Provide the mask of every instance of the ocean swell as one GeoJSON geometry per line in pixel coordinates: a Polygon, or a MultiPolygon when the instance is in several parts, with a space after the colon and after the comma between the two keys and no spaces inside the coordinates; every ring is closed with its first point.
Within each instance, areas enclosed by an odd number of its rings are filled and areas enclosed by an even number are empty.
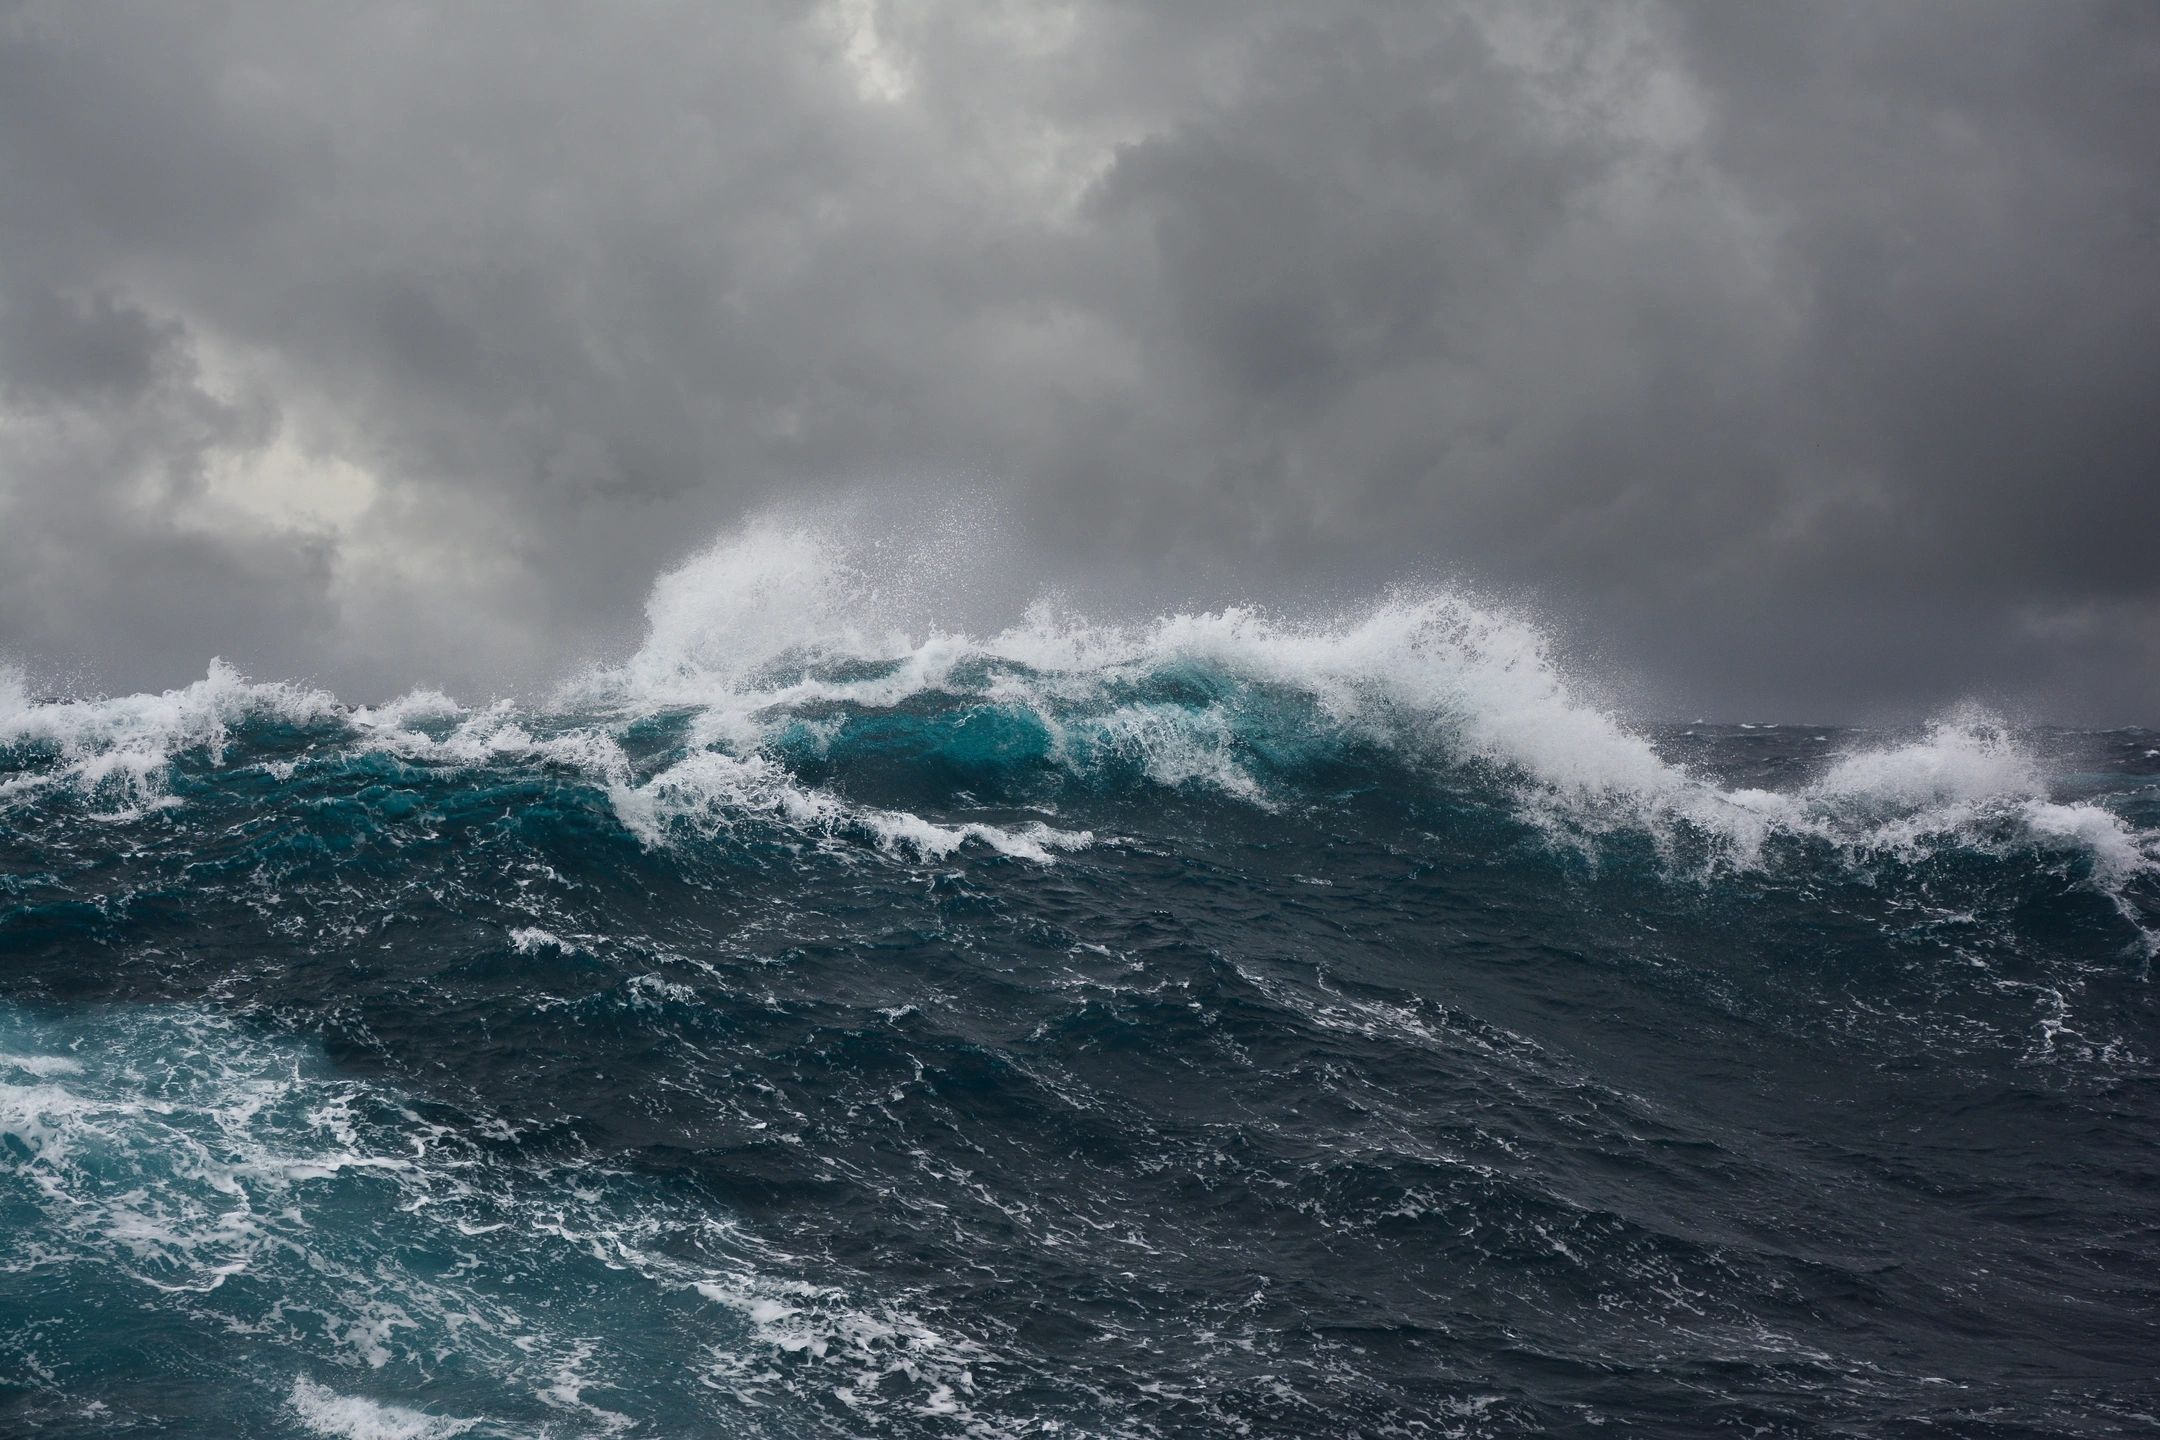
{"type": "Polygon", "coordinates": [[[2160,914],[2160,735],[2017,727],[1970,708],[1905,731],[1654,723],[1595,702],[1530,618],[1444,589],[1400,589],[1331,615],[1238,606],[1115,622],[1047,601],[968,624],[904,547],[771,522],[748,527],[659,581],[644,644],[545,697],[473,703],[430,689],[367,705],[212,664],[203,680],[165,693],[90,699],[0,678],[0,1212],[0,1428],[65,1436],[155,1429],[346,1437],[674,1434],[1967,1434],[2132,1433],[2149,1413],[2155,1041],[2148,959],[2160,914]]]}
{"type": "Polygon", "coordinates": [[[1129,623],[1096,622],[1041,601],[992,634],[899,623],[889,595],[908,587],[922,613],[920,576],[903,588],[875,568],[883,551],[829,527],[759,521],[701,553],[654,584],[644,643],[624,661],[584,673],[543,705],[500,701],[474,710],[429,689],[377,706],[349,706],[316,689],[249,681],[221,661],[198,683],[159,695],[31,700],[20,676],[0,677],[0,805],[51,785],[102,798],[116,815],[174,802],[166,779],[175,759],[246,764],[254,742],[308,733],[312,758],[327,744],[439,767],[539,767],[601,788],[623,827],[648,846],[764,826],[931,860],[974,846],[1044,864],[1097,838],[1058,810],[1108,786],[1208,792],[1274,813],[1308,807],[1317,788],[1358,766],[1390,785],[1480,793],[1556,843],[1590,856],[1613,835],[1647,839],[1676,873],[1757,870],[1798,849],[1860,863],[1960,848],[2069,856],[2130,915],[2125,890],[2155,872],[2156,836],[2095,799],[2062,796],[2035,744],[1979,709],[1960,710],[1905,738],[1844,734],[1805,779],[1778,787],[1723,783],[1669,754],[1661,738],[1582,697],[1531,620],[1445,590],[1398,591],[1342,616],[1296,618],[1245,605],[1129,623]],[[838,777],[859,754],[914,767],[931,804],[1004,797],[1025,818],[958,820],[862,801],[804,776],[838,777]]]}

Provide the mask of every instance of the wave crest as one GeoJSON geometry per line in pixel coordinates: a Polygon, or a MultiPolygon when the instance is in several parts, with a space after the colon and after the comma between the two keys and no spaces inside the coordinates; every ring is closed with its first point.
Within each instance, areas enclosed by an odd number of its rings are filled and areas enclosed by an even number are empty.
{"type": "Polygon", "coordinates": [[[1285,617],[1251,606],[1166,615],[1138,624],[1097,622],[1038,601],[1013,624],[982,637],[930,625],[913,637],[880,617],[884,594],[863,547],[830,530],[755,525],[701,553],[655,585],[648,639],[626,665],[590,675],[579,693],[631,714],[689,706],[706,742],[756,746],[808,711],[863,715],[927,700],[995,706],[1032,717],[1047,734],[1050,759],[1079,772],[1121,757],[1157,785],[1206,787],[1265,806],[1283,801],[1258,774],[1263,753],[1345,742],[1372,747],[1426,771],[1480,770],[1505,784],[1524,817],[1577,840],[1624,828],[1707,842],[1714,865],[1754,868],[1779,841],[1814,842],[1857,853],[1909,855],[1934,843],[2014,843],[2084,852],[2109,888],[2155,868],[2154,837],[2093,802],[2058,802],[2041,757],[1987,712],[1967,707],[1935,721],[1914,741],[1859,745],[1796,790],[1728,786],[1666,758],[1641,730],[1586,698],[1560,665],[1547,634],[1530,618],[1450,590],[1397,590],[1360,612],[1318,619],[1285,617]],[[1303,735],[1283,736],[1282,698],[1294,700],[1303,735]]]}
{"type": "Polygon", "coordinates": [[[859,802],[804,782],[790,755],[843,751],[863,724],[896,715],[954,728],[999,715],[1029,731],[1022,759],[1074,779],[1213,791],[1271,811],[1303,803],[1299,779],[1318,763],[1369,760],[1396,782],[1477,785],[1554,838],[1583,847],[1616,832],[1648,835],[1662,852],[1706,870],[1760,868],[1786,845],[1909,858],[1946,845],[2077,854],[2128,915],[2124,887],[2157,869],[2155,837],[2097,802],[2059,797],[2040,756],[1999,721],[1975,709],[1950,714],[1910,741],[1858,743],[1800,784],[1777,789],[1730,785],[1668,757],[1646,731],[1585,697],[1530,617],[1446,589],[1396,590],[1360,610],[1324,617],[1290,617],[1250,605],[1109,623],[1039,600],[1008,624],[979,635],[940,619],[915,548],[823,526],[760,520],[721,540],[654,583],[644,641],[624,662],[590,671],[542,707],[503,701],[472,711],[437,691],[416,691],[381,707],[346,707],[321,690],[249,682],[222,661],[185,689],[104,700],[31,701],[18,678],[0,680],[0,748],[44,763],[16,764],[0,793],[55,785],[115,794],[132,806],[161,803],[165,767],[184,750],[221,762],[237,728],[332,724],[356,746],[435,766],[541,765],[573,773],[607,792],[623,825],[649,846],[681,833],[709,838],[754,821],[938,860],[971,843],[1042,863],[1089,838],[1038,818],[1018,824],[952,823],[859,802]]]}

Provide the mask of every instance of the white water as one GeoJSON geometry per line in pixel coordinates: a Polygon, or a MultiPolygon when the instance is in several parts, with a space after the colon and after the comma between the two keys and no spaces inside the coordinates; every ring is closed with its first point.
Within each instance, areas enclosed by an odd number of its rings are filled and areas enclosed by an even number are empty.
{"type": "Polygon", "coordinates": [[[1571,841],[1633,827],[1670,847],[1687,835],[1708,840],[1712,867],[1756,867],[1777,838],[1820,841],[1857,854],[1909,853],[1939,844],[2024,845],[2088,858],[2095,884],[2112,893],[2156,865],[2156,840],[2097,804],[2058,802],[2042,760],[1983,711],[1946,715],[1913,740],[1852,750],[1806,786],[1782,791],[1726,787],[1663,758],[1639,730],[1582,697],[1535,623],[1445,590],[1400,591],[1348,615],[1294,619],[1243,605],[1128,624],[1102,623],[1040,603],[983,636],[940,628],[910,551],[826,525],[754,521],[658,579],[647,602],[648,634],[629,658],[584,674],[539,711],[503,701],[472,711],[436,691],[416,691],[382,707],[346,708],[322,691],[247,681],[218,661],[200,683],[159,695],[32,703],[19,678],[0,675],[0,745],[48,745],[54,765],[4,784],[16,792],[51,784],[106,791],[133,810],[163,802],[163,774],[177,752],[224,753],[229,728],[241,718],[341,724],[359,744],[428,763],[558,765],[606,789],[622,822],[649,845],[680,831],[711,835],[753,818],[937,860],[973,843],[1042,863],[1093,838],[1043,821],[1020,826],[952,825],[857,804],[800,784],[766,744],[776,729],[813,704],[885,709],[925,695],[953,694],[1033,712],[1052,738],[1053,756],[1078,769],[1104,754],[1128,757],[1156,784],[1207,786],[1265,807],[1279,802],[1252,772],[1235,704],[1166,705],[1131,698],[1147,679],[1192,671],[1304,698],[1325,726],[1441,770],[1475,763],[1511,779],[1523,813],[1571,841]],[[620,743],[626,726],[664,711],[692,716],[690,751],[655,773],[639,775],[620,743]]]}
{"type": "MultiPolygon", "coordinates": [[[[270,1363],[248,1377],[314,1433],[354,1440],[443,1440],[456,1434],[532,1435],[534,1425],[431,1413],[411,1402],[455,1352],[458,1390],[502,1413],[549,1417],[540,1434],[603,1435],[630,1429],[629,1419],[591,1397],[662,1376],[711,1426],[809,1390],[848,1391],[873,1416],[879,1404],[966,1410],[984,1349],[928,1323],[905,1305],[795,1278],[793,1256],[717,1214],[647,1193],[636,1177],[577,1162],[525,1167],[493,1158],[383,1084],[340,1075],[313,1050],[199,1006],[112,1008],[58,1018],[0,1005],[0,1218],[22,1241],[0,1255],[0,1275],[64,1275],[69,1296],[107,1294],[113,1307],[182,1314],[241,1338],[270,1363]],[[817,1363],[781,1373],[775,1361],[800,1354],[817,1363]]],[[[56,1354],[46,1380],[64,1388],[78,1365],[56,1354]]]]}

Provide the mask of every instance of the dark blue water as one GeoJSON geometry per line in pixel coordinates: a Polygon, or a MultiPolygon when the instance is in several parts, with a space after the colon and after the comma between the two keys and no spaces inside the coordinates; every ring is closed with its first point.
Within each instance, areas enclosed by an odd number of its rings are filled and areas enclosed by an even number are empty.
{"type": "Polygon", "coordinates": [[[377,711],[218,670],[189,691],[91,702],[0,693],[0,1433],[358,1437],[657,1435],[2133,1435],[2160,1429],[2160,1020],[2148,971],[2159,918],[2160,733],[2010,730],[1974,711],[1912,732],[1623,724],[1576,697],[1524,627],[1439,596],[1303,629],[1236,612],[1120,630],[1035,618],[989,641],[765,624],[808,601],[780,586],[775,611],[694,573],[662,583],[646,650],[552,704],[466,709],[423,695],[377,711]]]}

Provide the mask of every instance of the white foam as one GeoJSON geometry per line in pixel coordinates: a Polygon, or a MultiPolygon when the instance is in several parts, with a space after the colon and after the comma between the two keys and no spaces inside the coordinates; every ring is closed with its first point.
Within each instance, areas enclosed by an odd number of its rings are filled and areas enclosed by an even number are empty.
{"type": "Polygon", "coordinates": [[[782,764],[763,753],[741,757],[714,750],[699,750],[688,755],[641,784],[619,782],[610,788],[610,798],[623,824],[648,845],[663,845],[676,826],[708,838],[734,830],[746,822],[764,818],[811,837],[834,838],[855,832],[887,852],[905,852],[923,859],[944,859],[972,840],[1003,854],[1049,864],[1055,851],[1082,849],[1093,841],[1090,832],[1057,830],[1040,822],[1010,828],[978,823],[942,825],[909,812],[851,804],[831,794],[799,785],[782,764]]]}
{"type": "MultiPolygon", "coordinates": [[[[1638,826],[1664,837],[1680,824],[1711,840],[1718,864],[1756,865],[1777,836],[1819,839],[1853,850],[1900,850],[2021,817],[2028,842],[2084,851],[2111,884],[2151,866],[2150,841],[2098,806],[2056,806],[2042,766],[1995,721],[1970,710],[1946,718],[1917,742],[1852,752],[1799,793],[1725,787],[1665,760],[1644,735],[1579,694],[1531,619],[1447,590],[1399,591],[1360,612],[1323,620],[1291,620],[1249,607],[1163,617],[1138,625],[1101,624],[1037,603],[1010,627],[981,638],[935,628],[912,638],[883,622],[870,550],[834,529],[761,522],[746,527],[662,578],[653,591],[648,639],[626,665],[588,677],[588,689],[632,710],[699,706],[710,738],[752,748],[763,731],[756,718],[822,702],[885,709],[927,692],[957,691],[1035,711],[1051,735],[1054,758],[1077,768],[1118,756],[1161,785],[1204,785],[1266,806],[1271,799],[1243,759],[1239,716],[1223,704],[1171,705],[1119,698],[1133,685],[1183,668],[1305,695],[1329,725],[1439,765],[1483,764],[1517,778],[1526,815],[1575,834],[1638,826]],[[884,662],[867,678],[834,678],[851,662],[884,662]]],[[[825,801],[782,797],[776,777],[741,761],[696,761],[704,792],[830,819],[825,801]]],[[[884,831],[928,855],[952,844],[950,828],[894,821],[884,831]]],[[[657,807],[692,777],[685,771],[658,785],[657,807]]]]}
{"type": "Polygon", "coordinates": [[[465,707],[443,692],[428,687],[408,692],[379,707],[357,706],[352,715],[353,722],[364,727],[388,730],[408,729],[416,722],[458,720],[468,713],[465,707]]]}
{"type": "Polygon", "coordinates": [[[602,689],[623,690],[658,703],[707,704],[734,691],[755,672],[792,653],[894,659],[917,647],[877,618],[873,582],[850,562],[841,538],[820,527],[759,519],[720,540],[656,582],[647,603],[648,632],[643,644],[621,668],[593,677],[602,689]]]}
{"type": "Polygon", "coordinates": [[[2025,828],[2037,840],[2058,843],[2062,848],[2079,851],[2091,857],[2097,878],[2112,888],[2156,867],[2150,837],[2140,835],[2114,814],[2092,804],[2067,805],[2028,800],[2019,805],[2025,828]]]}
{"type": "MultiPolygon", "coordinates": [[[[907,1312],[864,1309],[848,1303],[839,1291],[802,1282],[746,1286],[734,1279],[696,1282],[692,1288],[707,1300],[728,1308],[748,1323],[756,1347],[800,1357],[833,1370],[839,1380],[832,1392],[853,1408],[865,1408],[864,1397],[878,1393],[889,1378],[902,1377],[928,1390],[916,1408],[923,1413],[954,1417],[961,1433],[991,1433],[960,1398],[975,1392],[974,1366],[994,1357],[988,1350],[963,1336],[941,1331],[907,1312]]],[[[712,1352],[714,1382],[754,1393],[764,1379],[738,1352],[718,1347],[712,1352]]]]}
{"type": "Polygon", "coordinates": [[[2155,836],[2138,830],[2109,810],[2091,802],[2063,803],[2051,799],[2044,765],[1998,719],[1968,706],[1932,724],[1918,740],[1857,751],[1845,756],[1794,798],[1791,827],[1855,849],[1908,854],[1944,841],[1998,848],[2005,842],[2080,854],[2089,862],[2095,883],[2111,892],[2156,865],[2155,836]]]}
{"type": "Polygon", "coordinates": [[[76,1074],[82,1071],[81,1061],[61,1056],[0,1054],[0,1068],[11,1068],[39,1077],[76,1074]]]}
{"type": "Polygon", "coordinates": [[[2038,764],[1991,716],[1967,707],[1930,726],[1923,738],[1913,742],[1843,756],[1808,790],[1819,801],[1857,801],[1914,810],[2038,792],[2045,786],[2038,764]]]}
{"type": "Polygon", "coordinates": [[[233,719],[266,711],[297,720],[342,712],[359,743],[417,762],[473,767],[538,763],[583,776],[606,791],[621,822],[647,846],[769,822],[819,841],[849,833],[896,854],[942,859],[971,843],[1041,863],[1085,840],[1038,826],[958,825],[861,805],[801,783],[771,748],[773,736],[819,705],[884,710],[937,693],[1031,711],[1049,736],[1051,760],[1077,771],[1128,764],[1159,786],[1209,788],[1266,808],[1278,805],[1253,764],[1253,694],[1298,696],[1323,727],[1443,771],[1477,766],[1511,787],[1524,816],[1573,841],[1625,828],[1647,832],[1667,853],[1703,853],[1710,867],[1758,867],[1778,841],[1825,843],[1853,853],[1912,854],[1933,845],[2021,843],[2086,857],[2095,883],[2112,893],[2155,866],[2155,840],[2098,805],[2057,801],[2044,766],[1998,722],[1975,710],[1949,715],[1915,741],[1854,750],[1797,791],[1727,787],[1663,758],[1645,734],[1582,695],[1531,618],[1446,589],[1401,590],[1347,614],[1299,620],[1247,606],[1108,625],[1037,602],[1006,627],[977,637],[921,618],[921,577],[890,572],[917,562],[916,551],[838,527],[765,518],[728,535],[655,582],[644,643],[622,664],[592,671],[557,699],[564,713],[537,715],[505,700],[472,712],[434,690],[346,713],[321,692],[250,683],[219,662],[199,684],[158,696],[39,704],[28,701],[20,677],[0,677],[0,743],[47,743],[60,749],[59,774],[10,778],[0,799],[53,783],[115,788],[141,806],[154,804],[171,756],[190,746],[221,755],[233,719]],[[688,717],[682,749],[648,774],[623,749],[624,728],[665,714],[688,717]],[[1195,672],[1228,692],[1188,703],[1145,698],[1150,683],[1195,672]]]}
{"type": "Polygon", "coordinates": [[[515,951],[520,954],[534,954],[544,949],[553,949],[565,955],[579,953],[581,948],[549,930],[535,926],[513,928],[509,932],[509,938],[515,951]]]}
{"type": "MultiPolygon", "coordinates": [[[[368,1376],[378,1396],[418,1382],[454,1347],[471,1409],[541,1405],[564,1414],[538,1431],[434,1413],[299,1376],[283,1398],[292,1416],[316,1434],[364,1440],[486,1433],[612,1433],[633,1428],[633,1418],[601,1404],[671,1354],[682,1364],[682,1400],[714,1399],[706,1428],[723,1422],[745,1395],[784,1400],[812,1387],[853,1386],[869,1412],[947,1404],[962,1418],[983,1348],[889,1301],[791,1277],[793,1258],[716,1215],[651,1195],[640,1182],[590,1162],[525,1166],[474,1148],[380,1085],[338,1075],[310,1052],[196,1007],[117,1010],[60,1021],[0,1005],[0,1183],[39,1212],[27,1242],[0,1254],[0,1269],[81,1270],[90,1285],[117,1280],[143,1309],[221,1319],[253,1344],[368,1376]],[[724,1303],[742,1323],[669,1322],[670,1298],[697,1295],[724,1303]],[[772,1362],[783,1354],[819,1361],[815,1377],[779,1373],[772,1362]],[[455,1257],[448,1270],[410,1257],[455,1257]],[[597,1292],[590,1266],[613,1277],[597,1292]]],[[[664,980],[638,990],[687,998],[664,980]]]]}
{"type": "Polygon", "coordinates": [[[499,700],[479,711],[405,710],[399,701],[378,711],[362,709],[348,716],[356,736],[367,746],[412,761],[463,768],[530,763],[560,766],[606,783],[626,779],[631,769],[618,741],[602,727],[581,724],[540,736],[528,728],[529,717],[511,700],[499,700]],[[450,732],[439,738],[410,726],[413,719],[457,719],[450,732]]]}
{"type": "Polygon", "coordinates": [[[1201,783],[1261,802],[1265,793],[1238,757],[1237,716],[1219,706],[1186,707],[1117,700],[1118,690],[1184,665],[1306,694],[1329,721],[1385,742],[1418,744],[1519,769],[1553,792],[1582,800],[1674,796],[1691,782],[1616,718],[1575,698],[1539,629],[1526,619],[1446,591],[1403,592],[1346,619],[1295,622],[1249,607],[1163,617],[1137,626],[1096,623],[1038,602],[1009,627],[982,638],[935,629],[913,638],[882,622],[864,547],[830,530],[760,522],[705,551],[655,584],[647,639],[627,664],[588,675],[575,694],[605,697],[636,713],[689,705],[712,717],[710,736],[737,742],[763,733],[751,717],[825,701],[885,709],[922,694],[962,688],[954,677],[971,664],[992,667],[982,698],[1034,708],[1050,729],[1060,756],[1076,763],[1105,752],[1134,759],[1159,784],[1201,783]],[[885,662],[877,674],[852,680],[832,677],[849,662],[885,662]]]}
{"type": "Polygon", "coordinates": [[[60,765],[49,778],[87,793],[109,789],[141,804],[159,798],[171,761],[182,752],[203,751],[214,764],[223,760],[230,727],[246,719],[272,719],[300,725],[340,714],[337,700],[326,692],[286,683],[252,683],[222,660],[213,660],[204,679],[179,689],[107,698],[31,701],[21,675],[0,671],[0,746],[45,745],[57,751],[60,765]]]}
{"type": "Polygon", "coordinates": [[[342,1440],[447,1440],[475,1428],[476,1420],[432,1415],[407,1407],[336,1392],[303,1376],[295,1380],[287,1402],[300,1421],[316,1434],[342,1440]]]}

